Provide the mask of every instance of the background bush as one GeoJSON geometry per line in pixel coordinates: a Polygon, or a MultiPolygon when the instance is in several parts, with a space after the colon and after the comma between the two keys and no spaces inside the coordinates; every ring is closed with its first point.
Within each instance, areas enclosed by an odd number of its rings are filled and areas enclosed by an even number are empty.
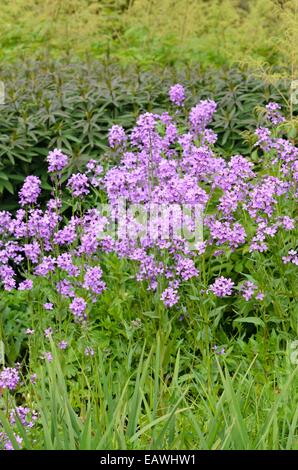
{"type": "Polygon", "coordinates": [[[21,56],[36,57],[45,52],[55,57],[63,55],[83,57],[87,54],[99,58],[111,56],[125,63],[139,63],[145,66],[150,64],[199,63],[203,65],[214,65],[233,64],[237,62],[286,65],[295,61],[297,66],[298,33],[297,28],[298,0],[2,0],[1,5],[0,32],[0,58],[12,60],[21,56]]]}

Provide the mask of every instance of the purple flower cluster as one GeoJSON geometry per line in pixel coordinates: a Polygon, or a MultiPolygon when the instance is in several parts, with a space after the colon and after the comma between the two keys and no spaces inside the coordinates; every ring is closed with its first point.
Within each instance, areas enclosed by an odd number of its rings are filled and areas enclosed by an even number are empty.
{"type": "Polygon", "coordinates": [[[108,141],[111,148],[113,148],[121,146],[126,140],[126,135],[124,130],[122,126],[116,125],[114,125],[110,128],[108,136],[108,141]]]}
{"type": "Polygon", "coordinates": [[[60,172],[67,166],[69,158],[58,149],[54,149],[54,151],[49,152],[48,157],[47,155],[48,168],[48,172],[51,173],[56,172],[60,172]]]}
{"type": "Polygon", "coordinates": [[[10,412],[10,415],[9,420],[11,425],[14,425],[16,422],[16,417],[20,420],[21,424],[25,427],[32,428],[38,418],[38,416],[37,412],[33,410],[33,411],[28,407],[18,406],[10,412]]]}
{"type": "Polygon", "coordinates": [[[255,291],[257,288],[257,287],[253,282],[249,281],[245,281],[242,285],[240,289],[240,291],[242,294],[242,295],[246,301],[250,300],[254,295],[255,291]]]}
{"type": "Polygon", "coordinates": [[[297,266],[298,266],[298,252],[295,250],[289,250],[287,256],[282,257],[282,260],[284,264],[292,263],[297,266]]]}
{"type": "Polygon", "coordinates": [[[6,367],[0,372],[0,389],[3,388],[1,389],[15,390],[20,380],[19,372],[18,368],[14,368],[6,367]]]}
{"type": "Polygon", "coordinates": [[[27,290],[31,290],[33,287],[33,281],[29,279],[25,279],[27,280],[20,282],[18,289],[18,290],[22,291],[27,290]]]}
{"type": "MultiPolygon", "coordinates": [[[[178,291],[180,283],[199,275],[186,241],[178,235],[181,223],[181,205],[188,205],[190,213],[200,206],[204,207],[209,199],[206,191],[200,184],[209,174],[213,174],[217,164],[217,160],[207,146],[197,147],[195,143],[198,132],[204,133],[205,142],[214,142],[216,138],[212,132],[208,133],[206,128],[216,108],[215,102],[208,100],[202,102],[190,112],[191,132],[180,136],[178,129],[170,115],[166,113],[161,115],[146,113],[140,116],[127,141],[127,149],[131,144],[131,150],[123,152],[120,165],[109,170],[104,181],[110,204],[116,208],[119,200],[124,199],[130,204],[142,204],[149,209],[153,204],[167,206],[161,215],[156,211],[148,223],[148,230],[145,236],[135,237],[132,241],[126,238],[126,233],[140,234],[143,228],[130,213],[126,219],[121,239],[113,248],[119,255],[138,261],[141,266],[136,278],[140,281],[147,281],[149,289],[157,289],[159,277],[164,276],[172,283],[160,296],[166,306],[175,305],[179,299],[178,291]],[[162,261],[156,261],[150,252],[154,248],[160,251],[167,250],[170,254],[172,261],[172,267],[168,269],[162,261]],[[182,146],[182,160],[180,156],[179,145],[182,146]],[[164,238],[170,232],[170,237],[164,238]]],[[[170,89],[170,99],[178,106],[182,105],[185,97],[183,86],[177,84],[170,89]]],[[[184,218],[185,227],[194,233],[195,227],[191,216],[187,214],[184,218]]]]}
{"type": "Polygon", "coordinates": [[[102,272],[101,268],[98,266],[87,269],[85,274],[83,287],[88,290],[98,295],[102,293],[102,291],[106,288],[106,284],[102,281],[102,272]]]}
{"type": "Polygon", "coordinates": [[[79,173],[72,175],[67,184],[71,191],[72,195],[76,197],[80,197],[89,194],[89,182],[88,178],[85,174],[79,173]]]}
{"type": "MultiPolygon", "coordinates": [[[[0,212],[0,280],[5,290],[11,290],[17,288],[21,291],[33,289],[34,275],[55,280],[58,271],[60,280],[53,282],[56,293],[67,299],[84,296],[87,302],[94,302],[106,287],[102,278],[102,271],[98,265],[93,272],[89,262],[96,263],[99,247],[98,235],[102,232],[107,221],[96,209],[87,210],[81,217],[73,216],[66,224],[60,213],[61,201],[57,199],[51,199],[46,206],[46,210],[30,207],[27,211],[23,209],[18,210],[14,218],[7,211],[0,212]],[[30,262],[28,276],[17,285],[16,279],[20,266],[22,271],[26,259],[30,262]],[[86,261],[81,262],[84,256],[86,261]]],[[[69,183],[76,195],[83,195],[90,182],[87,175],[78,174],[71,177],[69,183]]],[[[22,201],[31,204],[36,203],[36,197],[32,197],[27,188],[29,179],[27,179],[21,193],[22,201]]],[[[54,152],[51,156],[51,161],[57,170],[62,168],[63,160],[60,153],[54,152]],[[61,156],[60,166],[58,161],[61,156]]],[[[48,310],[54,310],[54,305],[45,299],[44,308],[48,310]]],[[[73,306],[75,314],[79,315],[75,302],[73,306]]]]}
{"type": "Polygon", "coordinates": [[[275,126],[285,121],[285,119],[281,114],[279,111],[281,108],[279,104],[274,102],[271,102],[266,105],[267,117],[267,119],[275,126]]]}
{"type": "Polygon", "coordinates": [[[230,247],[235,248],[244,243],[245,242],[246,234],[243,226],[237,222],[233,224],[227,221],[222,222],[218,220],[214,219],[206,219],[206,225],[209,227],[210,231],[211,240],[215,242],[216,245],[222,245],[228,243],[230,247]]]}
{"type": "MultiPolygon", "coordinates": [[[[14,428],[18,428],[19,423],[24,427],[23,432],[29,431],[32,427],[33,428],[38,418],[37,411],[33,410],[26,406],[18,406],[10,410],[9,407],[7,411],[9,418],[9,422],[11,426],[11,430],[16,441],[18,445],[18,448],[22,448],[23,444],[23,439],[19,435],[14,432],[14,428]]],[[[15,450],[12,443],[6,432],[1,431],[0,427],[0,450],[15,450]]]]}
{"type": "Polygon", "coordinates": [[[215,280],[213,284],[209,286],[210,290],[218,297],[221,297],[228,296],[232,295],[232,291],[234,287],[235,283],[229,278],[226,278],[222,276],[215,280]]]}
{"type": "Polygon", "coordinates": [[[69,307],[74,316],[77,320],[86,319],[86,310],[87,304],[85,300],[83,298],[79,297],[75,297],[71,303],[69,307]]]}
{"type": "Polygon", "coordinates": [[[202,100],[199,104],[192,108],[189,118],[190,119],[190,123],[192,127],[196,133],[201,133],[205,130],[206,126],[210,123],[215,112],[217,107],[216,103],[212,100],[202,100]]]}
{"type": "Polygon", "coordinates": [[[179,302],[179,297],[177,289],[174,289],[174,288],[170,286],[164,290],[161,296],[161,299],[166,307],[171,307],[179,302]]]}
{"type": "Polygon", "coordinates": [[[70,253],[63,253],[57,257],[56,263],[59,268],[63,271],[67,272],[68,275],[74,277],[78,277],[80,273],[80,269],[76,266],[73,263],[72,257],[70,253]]]}
{"type": "Polygon", "coordinates": [[[185,91],[183,86],[179,84],[176,84],[172,86],[169,91],[169,95],[170,101],[176,105],[177,106],[182,106],[185,100],[185,91]]]}
{"type": "MultiPolygon", "coordinates": [[[[12,443],[6,433],[2,432],[0,432],[0,449],[7,450],[14,450],[13,444],[12,443]]],[[[19,447],[22,447],[23,441],[23,440],[20,436],[15,433],[13,433],[15,439],[19,447]]]]}
{"type": "Polygon", "coordinates": [[[38,177],[34,176],[27,176],[21,189],[19,193],[20,206],[24,206],[34,204],[36,204],[38,198],[41,192],[41,181],[38,177]]]}

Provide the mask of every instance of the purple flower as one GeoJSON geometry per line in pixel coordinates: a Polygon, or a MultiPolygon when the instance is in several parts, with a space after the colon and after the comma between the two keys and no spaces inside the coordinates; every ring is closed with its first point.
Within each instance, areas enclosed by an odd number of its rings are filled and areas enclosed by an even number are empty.
{"type": "Polygon", "coordinates": [[[162,292],[161,299],[166,307],[171,307],[178,303],[179,301],[179,297],[177,289],[174,288],[170,286],[162,292]]]}
{"type": "Polygon", "coordinates": [[[264,299],[264,294],[262,292],[258,292],[256,296],[256,299],[261,301],[262,300],[264,299]]]}
{"type": "Polygon", "coordinates": [[[198,242],[196,246],[197,251],[198,249],[198,254],[201,255],[205,253],[207,245],[207,242],[205,241],[203,242],[198,242]]]}
{"type": "Polygon", "coordinates": [[[226,278],[222,276],[218,278],[217,278],[213,284],[209,286],[210,290],[218,297],[222,297],[231,295],[234,284],[234,283],[230,278],[226,278]]]}
{"type": "Polygon", "coordinates": [[[267,117],[267,119],[275,126],[285,121],[285,119],[281,114],[279,111],[281,108],[279,104],[274,102],[271,102],[266,105],[267,117]]]}
{"type": "Polygon", "coordinates": [[[16,282],[14,278],[15,274],[14,270],[9,266],[5,264],[1,266],[1,263],[0,265],[0,279],[3,283],[4,287],[5,290],[10,291],[15,288],[16,284],[16,282]]]}
{"type": "Polygon", "coordinates": [[[52,151],[48,154],[47,159],[48,165],[48,172],[52,173],[53,172],[60,172],[63,168],[67,166],[68,162],[68,157],[64,154],[63,154],[61,150],[57,149],[54,149],[54,151],[52,151]]]}
{"type": "Polygon", "coordinates": [[[185,91],[183,86],[179,84],[176,84],[172,86],[169,91],[169,95],[171,102],[178,106],[182,106],[184,102],[185,98],[185,91]]]}
{"type": "Polygon", "coordinates": [[[228,242],[231,247],[236,247],[244,243],[246,235],[245,231],[242,225],[238,223],[232,224],[228,222],[222,222],[218,220],[210,219],[212,220],[206,220],[206,225],[209,226],[211,238],[213,240],[215,240],[217,245],[221,245],[228,242]]]}
{"type": "Polygon", "coordinates": [[[24,252],[27,258],[34,263],[37,263],[40,253],[40,246],[38,242],[37,241],[33,241],[33,242],[28,244],[24,244],[24,252]]]}
{"type": "Polygon", "coordinates": [[[37,413],[33,409],[33,411],[28,407],[18,406],[18,407],[10,412],[10,415],[9,420],[11,425],[14,425],[16,422],[16,416],[17,416],[23,426],[31,428],[35,425],[34,424],[38,417],[37,413]]]}
{"type": "Polygon", "coordinates": [[[61,350],[65,350],[68,346],[68,342],[63,340],[64,341],[61,341],[58,345],[61,350]]]}
{"type": "Polygon", "coordinates": [[[106,284],[101,280],[102,275],[102,271],[100,267],[98,265],[97,267],[89,268],[86,273],[84,277],[84,282],[83,287],[88,290],[90,290],[94,293],[98,295],[99,294],[106,288],[106,284]]]}
{"type": "Polygon", "coordinates": [[[296,250],[289,250],[288,255],[283,257],[282,258],[284,264],[292,263],[298,266],[298,255],[296,250]]]}
{"type": "Polygon", "coordinates": [[[54,236],[54,242],[59,245],[65,245],[73,243],[76,239],[77,237],[76,228],[74,223],[69,223],[69,224],[64,227],[64,228],[57,231],[54,236]]]}
{"type": "Polygon", "coordinates": [[[194,261],[191,259],[185,258],[181,256],[178,256],[178,260],[176,268],[176,272],[182,279],[182,280],[186,281],[192,278],[193,277],[197,277],[199,273],[194,264],[194,261]]]}
{"type": "Polygon", "coordinates": [[[223,346],[220,350],[217,345],[214,345],[212,348],[215,353],[215,354],[220,355],[226,354],[225,353],[225,349],[223,346]]]}
{"type": "Polygon", "coordinates": [[[52,310],[53,308],[53,304],[48,302],[46,303],[44,303],[43,306],[46,310],[52,310]]]}
{"type": "Polygon", "coordinates": [[[258,140],[255,145],[258,146],[260,146],[263,150],[267,152],[268,150],[269,152],[273,145],[273,143],[271,137],[270,131],[268,128],[264,128],[263,127],[256,129],[255,134],[258,138],[258,140]]]}
{"type": "Polygon", "coordinates": [[[35,373],[31,375],[30,378],[30,382],[34,385],[36,384],[37,374],[35,373]]]}
{"type": "Polygon", "coordinates": [[[3,369],[0,373],[0,388],[11,390],[15,390],[18,384],[20,379],[19,374],[19,372],[17,368],[13,368],[7,367],[8,368],[3,368],[3,369]]]}
{"type": "MultiPolygon", "coordinates": [[[[13,445],[9,439],[9,438],[4,432],[0,432],[0,449],[9,450],[15,450],[13,446],[13,445]]],[[[20,436],[15,433],[13,433],[14,437],[16,441],[20,448],[22,446],[23,440],[20,436]]]]}
{"type": "Polygon", "coordinates": [[[246,301],[250,300],[253,296],[257,287],[255,284],[250,281],[245,281],[240,288],[240,293],[241,291],[242,295],[246,301]]]}
{"type": "Polygon", "coordinates": [[[100,175],[103,171],[103,167],[101,165],[97,165],[94,171],[95,176],[96,176],[100,175]]]}
{"type": "Polygon", "coordinates": [[[53,332],[53,331],[51,327],[48,327],[48,328],[44,330],[44,334],[46,338],[50,338],[52,336],[53,332]]]}
{"type": "Polygon", "coordinates": [[[202,100],[196,106],[191,109],[189,117],[191,125],[193,129],[196,133],[200,133],[204,131],[207,125],[211,122],[213,115],[216,110],[217,104],[212,100],[202,100]]]}
{"type": "Polygon", "coordinates": [[[281,220],[282,225],[285,230],[289,231],[294,229],[295,227],[295,223],[294,219],[291,218],[287,216],[284,216],[281,220]]]}
{"type": "Polygon", "coordinates": [[[96,166],[97,162],[96,160],[92,159],[88,161],[86,165],[87,170],[90,171],[94,170],[96,166]]]}
{"type": "Polygon", "coordinates": [[[53,199],[50,199],[47,203],[47,207],[49,211],[55,211],[61,209],[62,205],[62,203],[61,199],[57,198],[53,199]]]}
{"type": "Polygon", "coordinates": [[[32,335],[36,332],[35,331],[34,329],[27,328],[26,330],[26,334],[28,335],[32,335]]]}
{"type": "Polygon", "coordinates": [[[80,272],[79,268],[72,263],[72,256],[68,253],[62,253],[64,254],[58,256],[57,261],[57,266],[68,273],[68,275],[76,277],[78,276],[80,272]]]}
{"type": "Polygon", "coordinates": [[[114,148],[121,145],[125,142],[126,138],[125,132],[123,128],[124,127],[122,127],[118,125],[114,125],[110,128],[109,132],[108,137],[109,144],[111,148],[114,148]]]}
{"type": "Polygon", "coordinates": [[[36,267],[34,271],[38,276],[47,276],[49,273],[54,271],[56,262],[55,258],[54,258],[50,256],[45,256],[42,260],[40,264],[37,266],[36,267]]]}
{"type": "Polygon", "coordinates": [[[75,296],[73,287],[71,283],[67,280],[65,279],[61,281],[59,281],[56,285],[57,290],[62,296],[69,297],[73,297],[75,296]]]}
{"type": "Polygon", "coordinates": [[[75,297],[71,303],[69,307],[75,318],[79,319],[86,318],[86,313],[85,313],[87,305],[86,301],[83,298],[79,297],[75,297]]]}
{"type": "Polygon", "coordinates": [[[49,362],[52,362],[53,358],[52,353],[50,352],[44,352],[43,357],[43,358],[49,362]]]}
{"type": "Polygon", "coordinates": [[[94,354],[95,354],[93,349],[90,347],[86,347],[84,352],[85,356],[94,356],[94,354]]]}
{"type": "Polygon", "coordinates": [[[41,192],[41,187],[40,189],[41,181],[38,177],[34,176],[28,176],[25,180],[23,185],[19,193],[20,203],[21,207],[30,204],[35,204],[41,192]]]}
{"type": "Polygon", "coordinates": [[[31,280],[28,279],[24,281],[19,284],[18,290],[20,291],[27,290],[31,290],[33,288],[33,284],[32,280],[31,280]]]}
{"type": "Polygon", "coordinates": [[[89,194],[89,183],[88,178],[85,174],[79,173],[77,173],[72,175],[68,181],[67,186],[70,187],[73,196],[78,197],[83,196],[89,194]]]}
{"type": "Polygon", "coordinates": [[[213,130],[209,129],[205,129],[205,130],[202,137],[202,144],[204,144],[206,143],[211,145],[215,143],[217,140],[217,135],[213,130]]]}

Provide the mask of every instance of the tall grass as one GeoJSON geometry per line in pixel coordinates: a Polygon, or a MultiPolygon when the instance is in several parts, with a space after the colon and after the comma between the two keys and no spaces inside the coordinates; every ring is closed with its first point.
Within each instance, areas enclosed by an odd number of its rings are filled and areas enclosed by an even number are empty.
{"type": "MultiPolygon", "coordinates": [[[[104,354],[99,347],[92,361],[92,385],[85,374],[83,365],[78,363],[80,372],[77,384],[66,380],[61,354],[52,343],[53,361],[38,369],[38,383],[31,387],[30,400],[39,414],[39,421],[30,437],[18,422],[18,430],[26,449],[64,449],[98,450],[104,449],[298,449],[297,418],[297,368],[277,351],[273,358],[275,366],[267,376],[262,370],[264,364],[257,353],[250,362],[244,357],[238,361],[234,372],[230,374],[224,357],[212,356],[212,381],[210,387],[205,377],[207,363],[197,359],[186,374],[183,364],[185,359],[177,348],[175,360],[166,376],[163,369],[164,346],[158,333],[150,348],[144,347],[139,357],[136,369],[131,369],[131,361],[136,352],[132,345],[125,351],[126,359],[122,365],[104,359],[104,354]]],[[[18,446],[6,417],[0,412],[0,422],[17,450],[18,446]]]]}

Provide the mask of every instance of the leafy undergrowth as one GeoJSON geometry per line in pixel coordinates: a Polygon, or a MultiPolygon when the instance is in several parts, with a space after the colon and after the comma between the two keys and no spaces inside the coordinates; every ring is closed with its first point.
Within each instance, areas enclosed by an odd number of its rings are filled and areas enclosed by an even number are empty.
{"type": "MultiPolygon", "coordinates": [[[[7,417],[1,411],[0,418],[3,428],[15,449],[19,447],[15,437],[20,436],[24,449],[86,449],[297,449],[297,366],[291,365],[287,354],[283,348],[279,350],[280,336],[272,335],[264,349],[262,334],[247,342],[239,339],[228,346],[225,357],[210,353],[209,358],[202,358],[198,352],[189,347],[190,343],[177,334],[179,329],[172,329],[169,322],[170,335],[162,330],[144,339],[140,331],[131,333],[130,338],[114,341],[112,351],[98,346],[94,349],[94,356],[80,355],[76,344],[72,345],[66,354],[57,349],[51,340],[52,361],[34,368],[37,375],[35,384],[23,384],[19,392],[26,394],[27,405],[35,410],[38,420],[28,432],[28,428],[17,421],[13,429],[7,417]]],[[[98,336],[90,336],[98,345],[98,336]]],[[[14,398],[17,405],[19,395],[14,398]]]]}

